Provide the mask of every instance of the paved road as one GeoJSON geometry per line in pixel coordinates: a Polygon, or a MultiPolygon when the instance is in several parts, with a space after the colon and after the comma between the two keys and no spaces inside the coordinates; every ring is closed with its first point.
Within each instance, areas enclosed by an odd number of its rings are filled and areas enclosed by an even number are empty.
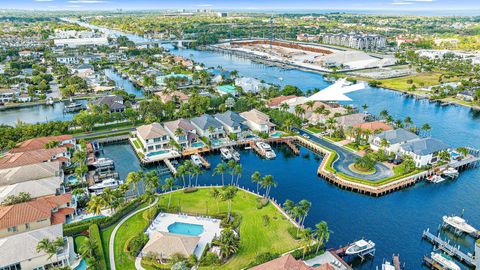
{"type": "Polygon", "coordinates": [[[309,132],[304,130],[296,129],[299,133],[301,135],[305,134],[309,135],[310,139],[311,140],[337,152],[338,158],[333,164],[333,166],[336,170],[341,172],[347,175],[364,179],[373,181],[377,181],[391,176],[393,175],[393,171],[382,163],[377,162],[375,166],[376,172],[369,175],[359,174],[352,171],[347,167],[356,161],[354,160],[360,156],[347,150],[335,144],[321,138],[317,137],[313,134],[309,132]]]}
{"type": "Polygon", "coordinates": [[[130,218],[136,214],[152,207],[158,202],[158,197],[156,197],[155,201],[151,204],[130,214],[124,218],[117,224],[112,232],[109,242],[109,251],[110,269],[112,270],[116,270],[114,248],[114,243],[116,234],[118,230],[122,225],[125,222],[130,218]]]}

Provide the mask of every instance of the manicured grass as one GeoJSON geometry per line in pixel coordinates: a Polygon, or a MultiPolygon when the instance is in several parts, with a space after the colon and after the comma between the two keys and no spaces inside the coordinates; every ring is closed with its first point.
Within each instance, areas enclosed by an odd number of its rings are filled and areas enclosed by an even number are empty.
{"type": "Polygon", "coordinates": [[[323,136],[323,138],[331,142],[338,142],[344,140],[341,138],[339,138],[327,136],[323,136]]]}
{"type": "Polygon", "coordinates": [[[107,269],[110,269],[110,265],[109,248],[109,241],[113,230],[115,226],[115,225],[109,227],[108,228],[101,231],[101,236],[103,249],[104,255],[106,261],[107,267],[107,269]]]}
{"type": "Polygon", "coordinates": [[[371,169],[366,169],[357,167],[356,165],[352,163],[347,167],[354,172],[359,174],[368,175],[372,174],[376,172],[376,170],[375,168],[371,169]]]}
{"type": "MultiPolygon", "coordinates": [[[[434,72],[424,72],[426,73],[421,73],[409,76],[388,79],[382,80],[378,80],[383,83],[379,86],[391,89],[403,91],[407,91],[415,84],[417,89],[419,88],[436,85],[440,84],[439,79],[442,73],[434,72]],[[412,84],[406,82],[412,80],[412,84]]],[[[454,81],[459,79],[454,77],[449,79],[444,77],[442,82],[454,81]]]]}
{"type": "Polygon", "coordinates": [[[136,149],[140,149],[141,148],[140,141],[139,143],[138,139],[133,139],[133,143],[136,149]]]}
{"type": "Polygon", "coordinates": [[[84,241],[88,239],[88,237],[83,235],[78,235],[80,236],[75,237],[74,242],[74,248],[76,253],[79,253],[79,250],[84,241]]]}
{"type": "MultiPolygon", "coordinates": [[[[227,263],[216,269],[241,269],[249,264],[259,254],[264,252],[283,253],[299,247],[299,243],[290,236],[287,229],[293,225],[270,203],[261,209],[256,209],[257,201],[257,197],[249,193],[239,190],[232,204],[232,211],[241,216],[241,222],[239,232],[241,236],[240,241],[240,250],[227,263]],[[263,220],[264,215],[270,216],[270,222],[266,227],[263,220]]],[[[172,206],[176,206],[180,207],[180,211],[193,214],[210,215],[218,213],[217,207],[215,199],[210,196],[210,189],[200,189],[196,192],[192,193],[184,193],[180,191],[172,193],[172,206]]],[[[168,199],[169,195],[162,195],[159,200],[159,204],[165,207],[168,203],[168,199]]],[[[220,212],[227,212],[227,202],[219,202],[220,212]]]]}
{"type": "Polygon", "coordinates": [[[309,128],[305,128],[312,133],[314,133],[314,134],[322,132],[322,130],[315,127],[307,127],[309,128]]]}

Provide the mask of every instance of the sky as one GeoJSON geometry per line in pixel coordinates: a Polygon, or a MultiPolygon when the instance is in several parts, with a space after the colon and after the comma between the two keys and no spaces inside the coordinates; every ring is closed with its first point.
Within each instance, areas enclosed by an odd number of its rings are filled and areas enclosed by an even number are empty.
{"type": "Polygon", "coordinates": [[[126,10],[157,9],[185,9],[189,10],[200,9],[227,10],[267,10],[302,11],[306,12],[315,11],[334,10],[338,11],[343,10],[347,11],[364,10],[409,11],[454,11],[463,10],[472,13],[471,15],[480,15],[480,0],[244,0],[130,0],[0,0],[0,9],[31,9],[54,10],[107,10],[122,9],[126,10]]]}

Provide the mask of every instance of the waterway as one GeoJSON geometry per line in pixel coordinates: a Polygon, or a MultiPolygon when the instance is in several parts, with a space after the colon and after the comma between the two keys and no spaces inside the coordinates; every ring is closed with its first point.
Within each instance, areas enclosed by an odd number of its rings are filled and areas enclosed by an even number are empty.
{"type": "Polygon", "coordinates": [[[134,94],[137,98],[141,98],[144,97],[143,92],[144,91],[140,88],[135,86],[130,80],[126,79],[119,75],[116,71],[109,69],[105,69],[105,75],[111,80],[115,82],[116,87],[121,88],[130,94],[134,94]]]}
{"type": "MultiPolygon", "coordinates": [[[[306,226],[312,226],[320,220],[326,220],[333,231],[328,247],[336,247],[363,237],[370,239],[377,243],[377,252],[373,261],[368,261],[356,269],[374,269],[382,263],[383,259],[391,259],[392,254],[399,254],[402,261],[406,263],[407,269],[420,269],[422,257],[432,251],[432,246],[421,240],[422,231],[427,228],[436,229],[443,215],[460,214],[465,208],[465,217],[478,228],[480,224],[480,169],[465,170],[457,180],[436,185],[423,183],[418,184],[413,187],[378,198],[374,198],[342,190],[315,176],[320,159],[315,159],[313,153],[301,147],[301,157],[292,157],[287,150],[275,149],[280,153],[275,160],[268,161],[259,158],[252,152],[242,151],[242,164],[244,171],[240,181],[242,186],[254,188],[250,181],[250,175],[257,169],[263,174],[273,174],[279,186],[270,192],[280,203],[287,199],[296,201],[306,199],[312,202],[312,207],[306,221],[306,226]]],[[[480,147],[480,114],[462,106],[442,106],[423,100],[408,98],[396,92],[377,87],[348,94],[353,100],[352,104],[359,107],[366,103],[370,112],[376,114],[386,108],[395,119],[403,119],[409,115],[417,125],[428,123],[432,127],[431,135],[444,141],[454,147],[467,146],[480,147]]],[[[264,81],[281,85],[292,84],[304,90],[324,87],[330,84],[319,74],[295,70],[286,70],[255,63],[250,60],[224,54],[206,51],[184,50],[172,50],[173,53],[189,57],[210,67],[222,67],[227,70],[238,70],[240,75],[255,77],[264,81]]],[[[123,177],[131,170],[138,170],[140,166],[129,145],[106,145],[104,154],[114,159],[121,166],[116,166],[123,177]]],[[[473,240],[467,237],[457,240],[464,251],[473,252],[473,240]]],[[[210,172],[199,177],[201,183],[218,183],[219,177],[211,178],[210,172]]],[[[206,158],[215,166],[221,159],[216,155],[211,155],[206,158]]]]}

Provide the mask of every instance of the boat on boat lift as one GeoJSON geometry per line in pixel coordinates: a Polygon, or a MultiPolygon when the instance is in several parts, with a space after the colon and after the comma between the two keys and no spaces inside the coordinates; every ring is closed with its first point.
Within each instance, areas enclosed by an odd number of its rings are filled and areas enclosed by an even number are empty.
{"type": "Polygon", "coordinates": [[[201,156],[199,156],[195,154],[194,155],[190,155],[192,156],[190,157],[193,163],[197,166],[202,167],[203,165],[203,163],[200,157],[201,156]]]}
{"type": "Polygon", "coordinates": [[[264,142],[258,141],[260,142],[256,142],[256,146],[262,151],[267,159],[274,159],[276,156],[275,152],[273,150],[269,144],[264,142]]]}
{"type": "Polygon", "coordinates": [[[92,165],[98,168],[105,167],[113,167],[114,165],[114,161],[112,159],[106,158],[98,158],[94,163],[93,161],[92,165]]]}
{"type": "Polygon", "coordinates": [[[221,149],[220,147],[220,151],[222,159],[227,160],[229,160],[233,158],[231,151],[227,148],[226,147],[222,147],[221,149]]]}
{"type": "Polygon", "coordinates": [[[479,231],[469,224],[462,218],[458,216],[443,216],[443,220],[444,224],[445,224],[460,232],[469,234],[474,235],[478,235],[479,231]]]}
{"type": "Polygon", "coordinates": [[[348,247],[345,252],[346,255],[361,255],[367,253],[375,248],[375,244],[373,241],[369,240],[368,241],[363,239],[355,242],[348,247]]]}
{"type": "Polygon", "coordinates": [[[458,170],[452,167],[450,167],[448,168],[443,171],[442,170],[442,175],[449,178],[453,179],[458,177],[459,175],[459,174],[458,170]]]}
{"type": "Polygon", "coordinates": [[[461,268],[454,262],[452,258],[446,255],[433,252],[431,254],[431,259],[437,263],[446,270],[461,270],[461,268]]]}
{"type": "Polygon", "coordinates": [[[432,183],[440,183],[446,180],[444,179],[446,178],[444,178],[439,175],[431,175],[427,177],[427,180],[432,183]]]}
{"type": "Polygon", "coordinates": [[[241,161],[240,160],[240,153],[236,150],[233,148],[231,148],[229,149],[233,159],[234,160],[237,162],[241,161]]]}
{"type": "Polygon", "coordinates": [[[106,179],[99,183],[88,187],[89,191],[93,192],[97,194],[102,193],[105,188],[116,189],[122,182],[113,178],[108,178],[110,179],[106,179]]]}

